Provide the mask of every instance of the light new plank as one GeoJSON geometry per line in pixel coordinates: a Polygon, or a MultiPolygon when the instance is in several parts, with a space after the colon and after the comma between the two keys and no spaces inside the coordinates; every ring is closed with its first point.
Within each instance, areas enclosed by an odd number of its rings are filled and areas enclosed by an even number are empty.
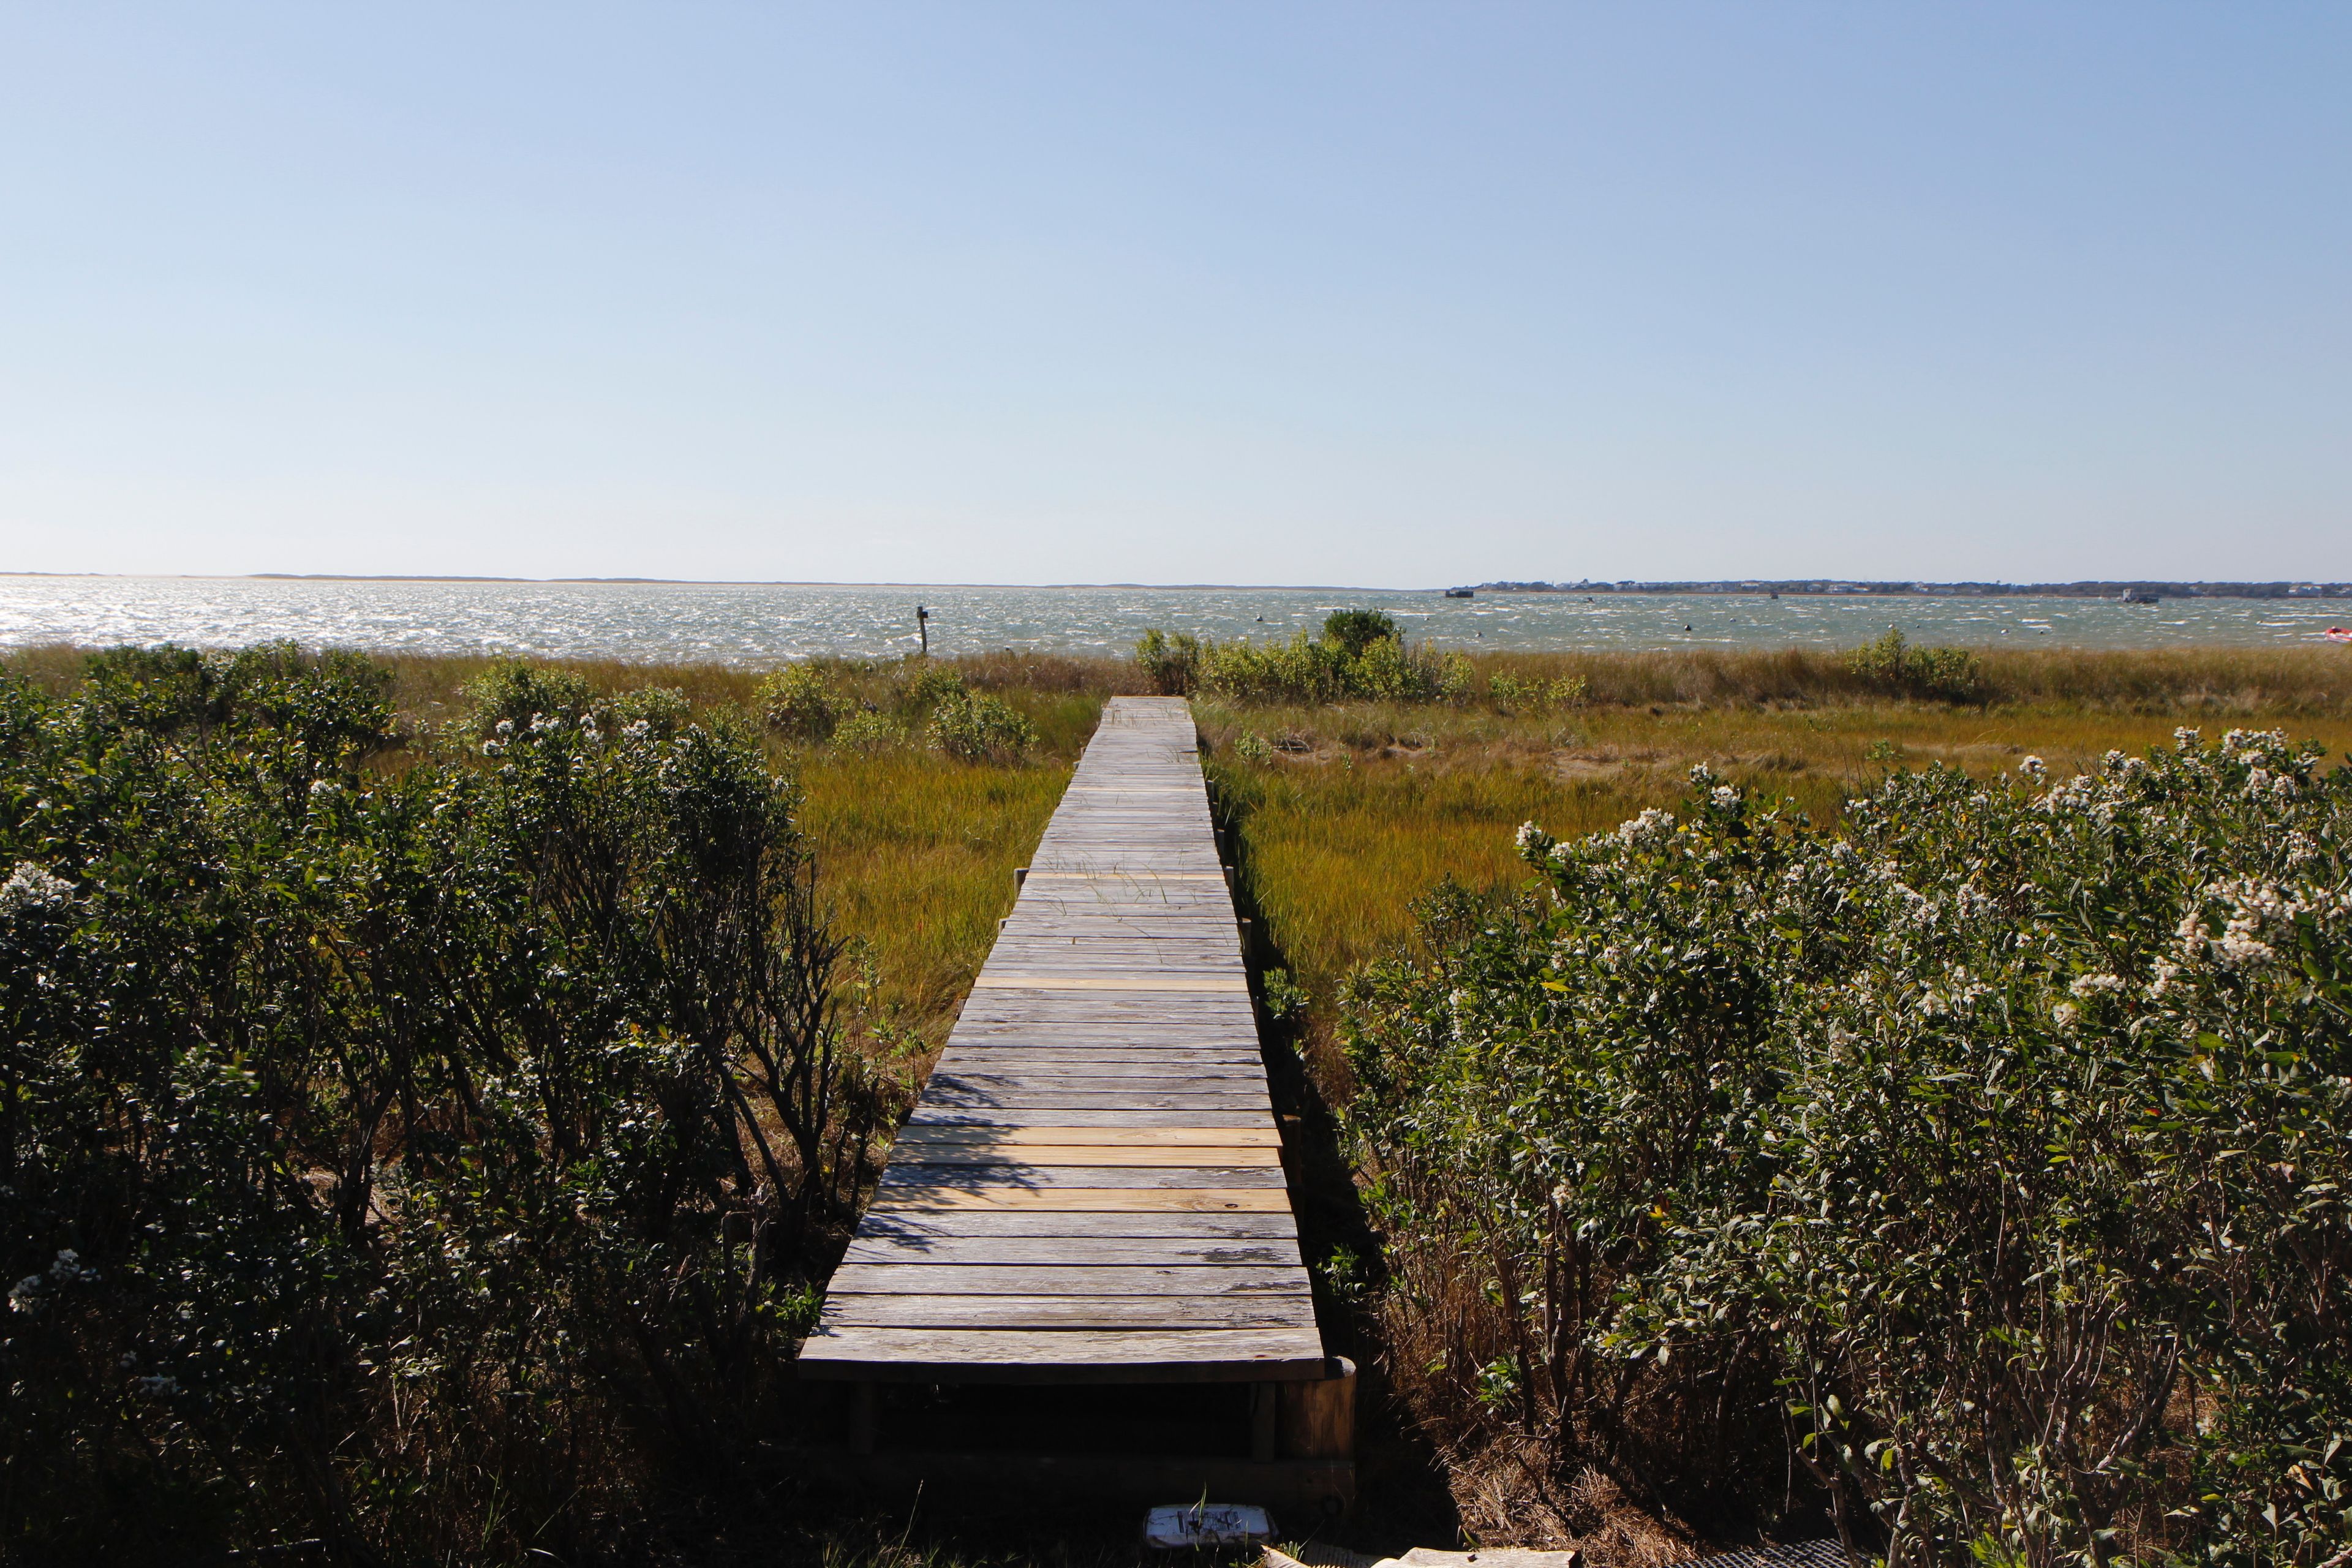
{"type": "Polygon", "coordinates": [[[893,1213],[965,1209],[1023,1211],[1062,1210],[1097,1212],[1289,1213],[1286,1192],[1279,1186],[1257,1188],[1046,1188],[925,1184],[895,1186],[877,1191],[874,1206],[893,1213]]]}

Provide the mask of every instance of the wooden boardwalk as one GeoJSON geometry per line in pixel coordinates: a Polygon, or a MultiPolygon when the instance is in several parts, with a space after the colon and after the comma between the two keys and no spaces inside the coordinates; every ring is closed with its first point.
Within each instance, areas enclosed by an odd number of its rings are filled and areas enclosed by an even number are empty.
{"type": "Polygon", "coordinates": [[[1019,897],[892,1157],[802,1354],[802,1374],[875,1383],[1307,1382],[1338,1375],[1325,1359],[1290,1207],[1233,905],[1217,849],[1188,705],[1181,699],[1114,698],[1035,853],[1019,897]]]}

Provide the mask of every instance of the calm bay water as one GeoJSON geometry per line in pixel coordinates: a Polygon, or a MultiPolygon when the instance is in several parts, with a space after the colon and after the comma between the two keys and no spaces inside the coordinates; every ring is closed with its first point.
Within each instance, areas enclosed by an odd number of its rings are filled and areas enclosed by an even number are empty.
{"type": "Polygon", "coordinates": [[[1465,602],[1426,593],[1294,588],[978,587],[307,581],[119,577],[0,577],[0,645],[171,643],[216,647],[289,637],[303,644],[427,653],[510,651],[549,656],[763,665],[814,654],[891,655],[915,647],[915,605],[931,608],[933,652],[953,654],[1003,649],[1093,654],[1126,651],[1148,626],[1222,638],[1288,635],[1341,606],[1379,607],[1396,616],[1414,641],[1502,649],[1850,647],[1897,625],[1915,641],[1992,647],[2033,643],[2097,647],[2312,644],[2326,626],[2352,622],[2352,605],[2340,601],[2168,600],[2153,607],[2088,599],[1817,596],[1487,595],[1465,602]]]}

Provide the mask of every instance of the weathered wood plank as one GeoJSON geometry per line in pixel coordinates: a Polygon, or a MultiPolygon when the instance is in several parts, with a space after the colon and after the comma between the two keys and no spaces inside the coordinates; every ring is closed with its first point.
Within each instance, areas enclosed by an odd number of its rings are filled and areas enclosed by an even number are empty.
{"type": "Polygon", "coordinates": [[[877,1184],[877,1201],[893,1197],[908,1187],[979,1191],[1020,1188],[1041,1192],[1063,1189],[1147,1189],[1169,1191],[1194,1189],[1285,1189],[1284,1177],[1278,1164],[1265,1166],[1211,1166],[1196,1163],[1172,1168],[1097,1165],[971,1165],[892,1161],[877,1184]]]}
{"type": "Polygon", "coordinates": [[[1045,1381],[1080,1381],[1087,1370],[1125,1371],[1132,1381],[1268,1381],[1320,1379],[1325,1370],[1320,1337],[1312,1328],[1281,1329],[959,1331],[866,1327],[821,1331],[808,1340],[802,1357],[804,1372],[840,1376],[898,1375],[910,1381],[976,1381],[975,1373],[996,1366],[1045,1381]]]}
{"type": "Polygon", "coordinates": [[[1126,1148],[1098,1145],[1058,1146],[1036,1144],[919,1147],[902,1142],[892,1147],[891,1167],[927,1169],[959,1166],[1055,1167],[1058,1166],[1224,1168],[1280,1167],[1279,1151],[1261,1148],[1194,1145],[1154,1148],[1126,1148]]]}
{"type": "Polygon", "coordinates": [[[920,1295],[1007,1294],[1026,1296],[1133,1294],[1191,1297],[1254,1294],[1304,1297],[1311,1291],[1304,1268],[1296,1266],[1106,1265],[1068,1268],[1054,1265],[943,1264],[924,1263],[844,1264],[827,1287],[828,1297],[847,1294],[920,1295]]]}
{"type": "Polygon", "coordinates": [[[1297,1242],[1288,1237],[1189,1239],[1163,1237],[1029,1237],[909,1235],[893,1233],[862,1236],[847,1249],[843,1267],[862,1264],[887,1265],[916,1264],[997,1266],[1049,1265],[1058,1269],[1084,1272],[1098,1268],[1149,1266],[1304,1267],[1297,1242]]]}
{"type": "Polygon", "coordinates": [[[985,1090],[1049,1088],[1082,1092],[1113,1092],[1147,1083],[1161,1092],[1232,1092],[1237,1085],[1260,1086],[1265,1082],[1262,1068],[1254,1063],[1243,1068],[1206,1066],[1158,1074],[1107,1064],[1064,1068],[1059,1063],[1026,1070],[1019,1061],[1008,1061],[974,1070],[963,1068],[935,1070],[932,1080],[943,1089],[953,1088],[985,1090]]]}
{"type": "Polygon", "coordinates": [[[921,1103],[908,1122],[907,1127],[1000,1127],[1088,1125],[1109,1128],[1121,1127],[1150,1128],[1198,1126],[1247,1128],[1266,1126],[1270,1119],[1254,1107],[1235,1110],[1192,1107],[1169,1109],[1056,1107],[962,1108],[921,1103]]]}
{"type": "Polygon", "coordinates": [[[1129,971],[1108,974],[1045,972],[982,973],[974,982],[975,988],[1019,991],[1103,991],[1134,993],[1175,992],[1247,992],[1246,978],[1241,974],[1160,973],[1129,971]]]}
{"type": "Polygon", "coordinates": [[[1082,1110],[1182,1112],[1234,1110],[1264,1118],[1271,1115],[1270,1101],[1263,1091],[1254,1094],[1154,1094],[1138,1090],[1122,1093],[1096,1093],[1007,1090],[1000,1093],[959,1089],[942,1089],[933,1102],[940,1109],[1073,1111],[1082,1110]]]}
{"type": "Polygon", "coordinates": [[[898,1213],[939,1209],[1058,1210],[1101,1212],[1288,1213],[1287,1193],[1279,1186],[1251,1188],[1189,1188],[1171,1190],[1135,1187],[1044,1188],[933,1184],[896,1186],[877,1191],[874,1207],[898,1213]]]}
{"type": "Polygon", "coordinates": [[[1087,1329],[1197,1330],[1206,1328],[1273,1328],[1314,1329],[1313,1301],[1306,1295],[1249,1297],[944,1295],[828,1295],[820,1322],[824,1327],[898,1327],[933,1329],[1087,1329]]]}
{"type": "Polygon", "coordinates": [[[1273,1128],[1164,1127],[1141,1130],[1077,1126],[1064,1127],[1036,1126],[993,1128],[960,1127],[942,1130],[911,1125],[893,1147],[914,1149],[945,1146],[965,1147],[986,1144],[1060,1146],[1097,1144],[1125,1147],[1145,1144],[1162,1147],[1197,1145],[1278,1149],[1281,1140],[1273,1128]]]}
{"type": "Polygon", "coordinates": [[[859,1230],[860,1237],[925,1242],[961,1239],[1092,1241],[1105,1239],[1172,1240],[1227,1243],[1285,1241],[1297,1245],[1296,1218],[1287,1212],[1016,1211],[994,1210],[915,1211],[875,1210],[859,1230]]]}

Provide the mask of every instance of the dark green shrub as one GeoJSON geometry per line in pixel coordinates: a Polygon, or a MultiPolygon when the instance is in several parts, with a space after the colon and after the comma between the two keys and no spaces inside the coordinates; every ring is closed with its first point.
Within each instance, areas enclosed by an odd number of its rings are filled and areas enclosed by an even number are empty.
{"type": "Polygon", "coordinates": [[[1299,631],[1288,643],[1206,642],[1150,631],[1138,644],[1138,663],[1161,690],[1204,690],[1242,701],[1323,702],[1352,698],[1411,701],[1458,699],[1467,693],[1475,670],[1460,654],[1441,656],[1427,648],[1408,649],[1395,634],[1392,621],[1377,612],[1338,612],[1332,618],[1340,635],[1318,639],[1299,631]],[[1390,632],[1358,643],[1349,640],[1381,625],[1390,632]]]}
{"type": "Polygon", "coordinates": [[[469,729],[475,739],[484,742],[528,731],[538,721],[577,723],[590,713],[594,695],[585,678],[573,672],[517,659],[501,659],[467,685],[464,694],[470,706],[469,729]]]}
{"type": "Polygon", "coordinates": [[[939,700],[932,710],[928,731],[932,743],[948,755],[966,762],[1017,760],[1036,743],[1035,730],[1019,710],[994,696],[974,694],[959,688],[939,700]]]}
{"type": "Polygon", "coordinates": [[[1385,612],[1374,610],[1349,609],[1331,612],[1325,619],[1321,639],[1338,650],[1346,659],[1360,659],[1371,646],[1381,641],[1402,642],[1402,635],[1394,619],[1385,612]]]}
{"type": "Polygon", "coordinates": [[[761,681],[756,699],[768,727],[794,739],[819,742],[830,737],[841,718],[845,705],[825,671],[816,665],[804,663],[782,667],[761,681]]]}
{"type": "Polygon", "coordinates": [[[1351,1114],[1389,1246],[1384,1311],[1400,1363],[1432,1369],[1423,1416],[1458,1444],[1518,1431],[1548,1448],[1565,1480],[1591,1463],[1688,1513],[1747,1521],[1784,1508],[1795,1475],[1858,1549],[1899,1563],[2322,1562],[2352,1535],[2352,772],[2325,772],[2278,736],[2232,734],[2218,746],[2182,745],[2046,789],[1979,784],[1956,773],[1898,773],[1853,806],[1850,837],[1751,805],[1703,773],[1680,821],[1657,810],[1577,844],[1522,832],[1538,886],[1501,908],[1453,893],[1425,910],[1428,956],[1370,973],[1350,1008],[1349,1051],[1362,1092],[1351,1114]]]}
{"type": "Polygon", "coordinates": [[[271,649],[229,658],[163,652],[106,655],[69,699],[0,680],[0,1264],[12,1286],[0,1330],[0,1559],[207,1561],[286,1541],[317,1541],[316,1557],[353,1563],[579,1555],[638,1487],[698,1488],[772,1429],[810,1264],[851,1210],[866,1137],[888,1099],[838,1053],[834,980],[841,949],[821,915],[788,790],[740,735],[617,704],[600,724],[578,687],[511,665],[481,682],[480,744],[390,776],[362,764],[393,738],[377,674],[360,661],[271,649]]]}
{"type": "Polygon", "coordinates": [[[1968,650],[1951,647],[1918,647],[1908,645],[1898,628],[1891,627],[1873,643],[1849,651],[1845,658],[1848,669],[1885,695],[1958,702],[1981,700],[1986,688],[1980,660],[1968,650]]]}
{"type": "Polygon", "coordinates": [[[904,661],[899,672],[900,686],[898,704],[901,710],[917,715],[928,714],[941,702],[967,694],[966,682],[958,669],[920,658],[904,661]]]}
{"type": "Polygon", "coordinates": [[[1202,646],[1198,638],[1181,632],[1171,636],[1157,628],[1150,628],[1136,644],[1135,656],[1139,667],[1154,691],[1161,695],[1182,696],[1191,693],[1200,663],[1202,646]]]}

